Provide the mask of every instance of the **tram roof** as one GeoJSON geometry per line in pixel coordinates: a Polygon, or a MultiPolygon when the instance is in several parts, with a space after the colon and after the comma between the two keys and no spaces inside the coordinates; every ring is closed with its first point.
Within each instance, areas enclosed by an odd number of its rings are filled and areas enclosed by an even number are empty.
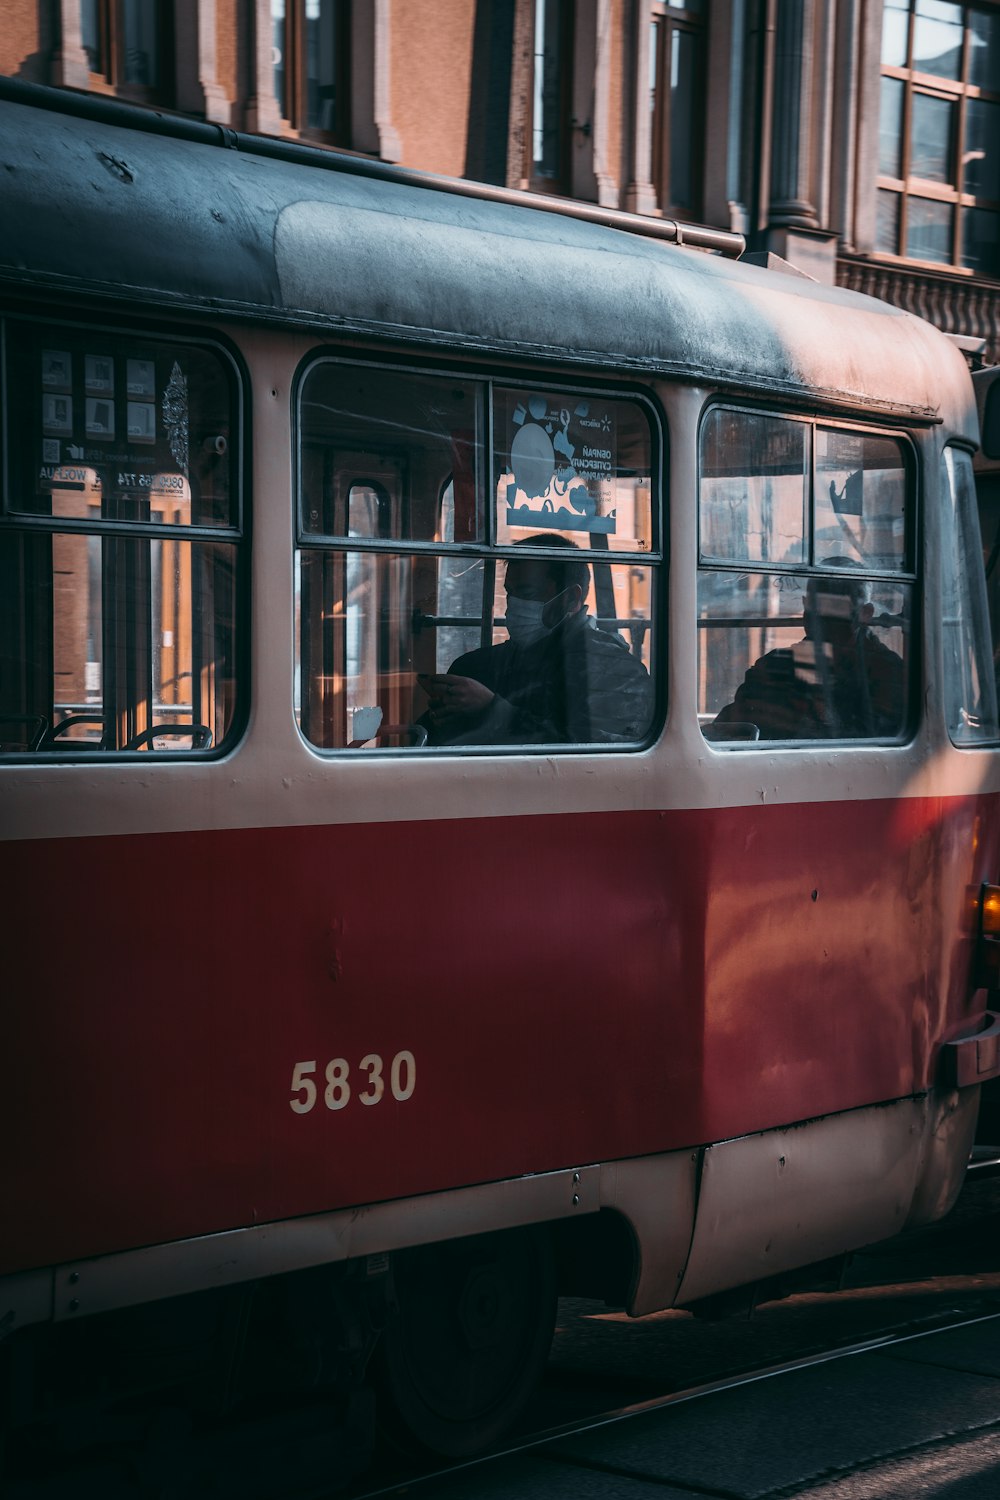
{"type": "MultiPolygon", "coordinates": [[[[0,92],[1,280],[192,312],[256,317],[431,348],[543,360],[622,374],[659,375],[910,420],[941,421],[974,439],[975,411],[963,358],[944,336],[917,318],[880,301],[815,282],[513,203],[489,202],[420,185],[380,180],[316,150],[315,165],[254,150],[254,139],[200,124],[145,115],[143,129],[125,128],[108,118],[89,118],[88,100],[7,84],[0,92]]],[[[121,117],[135,126],[140,111],[126,110],[121,117]]]]}

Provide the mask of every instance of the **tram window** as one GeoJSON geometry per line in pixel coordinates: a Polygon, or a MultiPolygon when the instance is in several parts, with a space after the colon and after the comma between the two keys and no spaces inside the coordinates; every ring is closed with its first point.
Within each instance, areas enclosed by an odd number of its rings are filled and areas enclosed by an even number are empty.
{"type": "Polygon", "coordinates": [[[700,505],[701,556],[698,591],[699,659],[698,715],[707,739],[736,746],[765,742],[902,737],[909,725],[911,632],[914,586],[908,564],[911,536],[912,485],[904,445],[894,437],[736,409],[716,408],[707,414],[702,431],[700,505]]]}
{"type": "Polygon", "coordinates": [[[896,571],[906,567],[907,548],[906,467],[903,447],[897,439],[887,436],[819,427],[816,432],[815,562],[820,565],[831,557],[846,556],[861,567],[879,571],[896,571]]]}
{"type": "Polygon", "coordinates": [[[716,408],[707,413],[703,429],[700,501],[701,549],[704,558],[726,562],[741,561],[799,565],[808,561],[806,550],[806,508],[809,464],[808,427],[803,423],[754,412],[716,408]]]}
{"type": "Polygon", "coordinates": [[[943,489],[945,500],[944,545],[942,549],[943,619],[945,666],[943,681],[946,719],[951,740],[962,746],[996,742],[999,737],[995,667],[991,648],[988,608],[972,462],[967,452],[949,447],[944,453],[943,489]]]}
{"type": "Polygon", "coordinates": [[[635,746],[647,738],[653,723],[654,519],[651,422],[639,401],[493,386],[490,382],[323,362],[313,365],[302,383],[300,405],[300,546],[297,556],[297,718],[304,737],[320,749],[514,748],[554,744],[635,746]],[[493,475],[484,434],[493,427],[493,475]]]}
{"type": "Polygon", "coordinates": [[[441,495],[446,485],[453,484],[452,539],[476,543],[484,539],[482,460],[485,386],[480,382],[327,362],[312,368],[301,395],[300,497],[302,530],[305,535],[424,542],[442,541],[441,495]],[[377,498],[372,512],[369,496],[377,498]]]}
{"type": "Polygon", "coordinates": [[[0,607],[3,617],[0,663],[0,747],[7,752],[31,752],[45,757],[86,751],[197,752],[219,747],[236,722],[237,581],[239,554],[233,439],[238,428],[234,370],[217,351],[169,341],[10,322],[4,328],[7,381],[4,392],[9,437],[0,532],[0,607]]]}

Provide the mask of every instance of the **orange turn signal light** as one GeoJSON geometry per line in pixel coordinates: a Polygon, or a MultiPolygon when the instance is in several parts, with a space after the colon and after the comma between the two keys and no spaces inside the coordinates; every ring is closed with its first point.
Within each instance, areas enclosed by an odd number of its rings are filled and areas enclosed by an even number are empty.
{"type": "Polygon", "coordinates": [[[996,938],[1000,936],[1000,885],[984,884],[982,888],[980,900],[980,910],[981,914],[980,929],[983,936],[996,938]]]}

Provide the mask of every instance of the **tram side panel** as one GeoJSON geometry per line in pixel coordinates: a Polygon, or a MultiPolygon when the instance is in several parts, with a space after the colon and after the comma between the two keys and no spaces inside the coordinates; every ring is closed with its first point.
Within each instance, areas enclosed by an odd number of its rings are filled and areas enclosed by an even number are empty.
{"type": "Polygon", "coordinates": [[[996,815],[993,799],[966,798],[949,805],[865,802],[718,811],[573,815],[117,837],[8,846],[3,903],[11,924],[7,971],[22,998],[2,1108],[5,1139],[21,1141],[8,1172],[2,1270],[11,1271],[232,1228],[575,1165],[666,1152],[903,1097],[934,1084],[940,1038],[960,1026],[966,1007],[961,964],[948,991],[934,991],[939,910],[986,876],[996,841],[972,836],[996,815]],[[40,963],[32,933],[41,889],[49,910],[60,911],[61,953],[94,955],[87,963],[40,963]],[[157,889],[184,893],[166,946],[162,908],[142,874],[155,868],[157,889]],[[93,903],[80,899],[79,870],[109,916],[96,952],[93,903]]]}

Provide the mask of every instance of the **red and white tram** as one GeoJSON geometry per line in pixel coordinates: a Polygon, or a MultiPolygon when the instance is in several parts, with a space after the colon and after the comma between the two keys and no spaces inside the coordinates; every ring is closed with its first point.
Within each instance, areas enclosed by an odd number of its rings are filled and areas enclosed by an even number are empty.
{"type": "Polygon", "coordinates": [[[931,327],[884,304],[725,256],[726,236],[674,247],[489,191],[4,82],[0,92],[3,486],[0,513],[0,813],[4,975],[0,1327],[12,1423],[59,1411],[100,1367],[108,1390],[195,1377],[215,1360],[219,1401],[237,1402],[274,1360],[324,1389],[359,1385],[374,1344],[385,1406],[427,1448],[460,1454],[492,1440],[512,1418],[545,1357],[557,1287],[609,1298],[637,1315],[781,1275],[944,1214],[963,1182],[982,1082],[1000,1069],[986,973],[1000,852],[1000,738],[972,470],[977,408],[962,355],[931,327]]]}

